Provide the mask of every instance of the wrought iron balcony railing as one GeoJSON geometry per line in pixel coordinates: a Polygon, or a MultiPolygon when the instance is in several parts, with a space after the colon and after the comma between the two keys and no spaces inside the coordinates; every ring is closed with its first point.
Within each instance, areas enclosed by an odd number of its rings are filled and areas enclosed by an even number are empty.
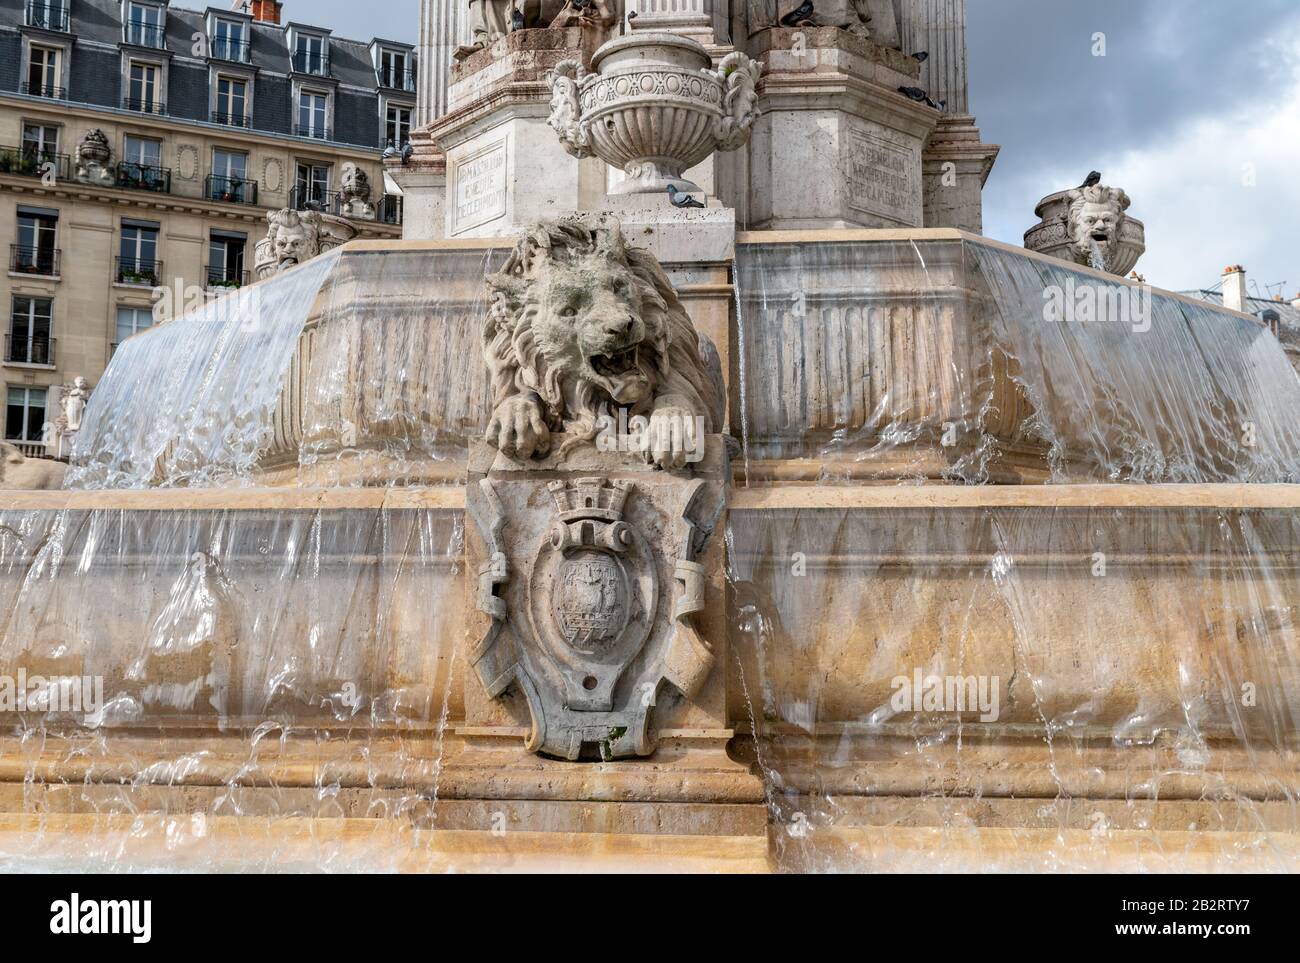
{"type": "Polygon", "coordinates": [[[380,67],[376,71],[377,81],[380,86],[387,89],[414,92],[416,88],[416,71],[410,68],[402,69],[380,67]]]}
{"type": "Polygon", "coordinates": [[[171,193],[171,169],[127,162],[117,164],[117,187],[125,189],[150,191],[156,193],[171,193]]]}
{"type": "Polygon", "coordinates": [[[236,177],[209,175],[205,183],[205,195],[212,200],[227,203],[234,203],[254,205],[258,204],[258,182],[254,180],[247,180],[236,177]]]}
{"type": "Polygon", "coordinates": [[[220,38],[214,38],[210,43],[210,58],[241,63],[249,63],[251,59],[251,46],[249,41],[220,38]]]}
{"type": "Polygon", "coordinates": [[[218,111],[214,111],[212,115],[212,123],[234,127],[247,128],[251,127],[250,120],[246,114],[240,113],[235,114],[218,111]]]}
{"type": "Polygon", "coordinates": [[[319,76],[330,76],[330,65],[328,53],[313,54],[299,51],[294,54],[292,60],[293,70],[298,73],[319,76]]]}
{"type": "Polygon", "coordinates": [[[301,137],[323,140],[331,140],[331,132],[328,128],[320,126],[308,126],[296,125],[295,130],[296,136],[301,137]]]}
{"type": "Polygon", "coordinates": [[[69,32],[69,16],[66,4],[49,0],[30,0],[26,5],[25,25],[31,27],[60,32],[69,32]]]}
{"type": "Polygon", "coordinates": [[[166,108],[162,101],[157,99],[142,99],[128,98],[123,101],[123,108],[126,110],[144,113],[162,115],[166,115],[166,108]]]}
{"type": "Polygon", "coordinates": [[[56,339],[45,336],[30,337],[26,336],[16,336],[11,333],[5,337],[5,359],[7,363],[46,366],[54,366],[56,355],[56,339]]]}
{"type": "Polygon", "coordinates": [[[312,188],[295,187],[290,193],[290,207],[299,211],[311,210],[323,213],[338,214],[340,209],[340,196],[339,192],[334,192],[312,188]]]}
{"type": "Polygon", "coordinates": [[[163,27],[144,23],[139,21],[126,21],[124,25],[124,42],[135,46],[162,49],[165,45],[165,32],[163,27]]]}
{"type": "Polygon", "coordinates": [[[60,273],[61,251],[55,248],[31,247],[14,244],[11,249],[10,272],[45,277],[58,277],[60,273]]]}
{"type": "Polygon", "coordinates": [[[14,175],[34,177],[43,177],[50,173],[58,180],[68,180],[69,158],[65,155],[28,147],[8,147],[0,146],[0,175],[14,175]]]}
{"type": "Polygon", "coordinates": [[[67,100],[67,92],[65,88],[43,83],[33,84],[29,82],[23,82],[20,86],[20,92],[30,96],[61,100],[67,100]]]}
{"type": "Polygon", "coordinates": [[[163,265],[161,261],[119,256],[115,260],[115,284],[136,285],[148,287],[159,287],[162,276],[163,265]]]}
{"type": "Polygon", "coordinates": [[[382,199],[378,208],[378,219],[383,223],[394,225],[401,225],[403,221],[403,197],[399,195],[385,195],[382,199]]]}
{"type": "Polygon", "coordinates": [[[249,272],[208,265],[206,272],[207,288],[211,290],[228,289],[237,289],[247,285],[250,277],[249,272]]]}

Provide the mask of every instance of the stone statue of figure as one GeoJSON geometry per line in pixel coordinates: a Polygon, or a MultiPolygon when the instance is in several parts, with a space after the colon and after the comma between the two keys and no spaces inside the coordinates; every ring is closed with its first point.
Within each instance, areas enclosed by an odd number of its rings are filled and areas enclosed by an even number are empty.
{"type": "Polygon", "coordinates": [[[622,20],[624,4],[623,0],[588,0],[577,5],[571,0],[469,0],[472,41],[470,46],[458,52],[459,57],[487,47],[515,29],[517,20],[521,20],[524,29],[575,26],[586,24],[607,28],[622,20]]]}
{"type": "Polygon", "coordinates": [[[65,432],[70,433],[75,432],[80,429],[82,419],[90,393],[87,380],[81,376],[77,376],[71,385],[63,388],[61,403],[65,432]]]}

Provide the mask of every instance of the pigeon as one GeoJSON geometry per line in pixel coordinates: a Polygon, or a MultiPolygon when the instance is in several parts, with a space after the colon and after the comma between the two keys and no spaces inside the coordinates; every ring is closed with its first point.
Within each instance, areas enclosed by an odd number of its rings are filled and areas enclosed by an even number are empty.
{"type": "Polygon", "coordinates": [[[814,5],[812,0],[804,0],[804,2],[795,10],[780,19],[780,25],[784,27],[794,27],[799,26],[807,22],[814,12],[814,5]]]}
{"type": "Polygon", "coordinates": [[[945,109],[946,105],[946,100],[937,102],[932,99],[922,88],[901,86],[897,90],[910,99],[919,103],[924,103],[933,108],[941,111],[945,109]]]}
{"type": "Polygon", "coordinates": [[[524,15],[522,11],[517,8],[512,12],[511,30],[514,31],[525,29],[526,23],[524,15]]]}
{"type": "Polygon", "coordinates": [[[386,147],[382,155],[383,159],[387,160],[397,155],[398,153],[397,149],[394,145],[391,139],[387,141],[386,147]]]}
{"type": "Polygon", "coordinates": [[[1081,187],[1084,188],[1097,186],[1100,182],[1102,177],[1101,173],[1097,171],[1092,171],[1085,180],[1081,187]]]}
{"type": "Polygon", "coordinates": [[[706,205],[686,193],[679,192],[674,185],[670,184],[667,187],[667,193],[672,204],[675,207],[683,209],[704,208],[706,205]]]}
{"type": "Polygon", "coordinates": [[[413,155],[413,146],[409,141],[405,143],[401,153],[401,160],[404,165],[408,163],[413,155]]]}
{"type": "Polygon", "coordinates": [[[925,63],[929,57],[928,51],[919,51],[911,54],[911,57],[919,63],[925,63]]]}

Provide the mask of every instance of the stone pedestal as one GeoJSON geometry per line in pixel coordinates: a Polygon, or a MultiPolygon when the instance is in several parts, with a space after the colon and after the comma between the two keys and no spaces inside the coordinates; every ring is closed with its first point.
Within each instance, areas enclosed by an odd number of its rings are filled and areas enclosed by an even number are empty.
{"type": "Polygon", "coordinates": [[[923,226],[922,154],[925,144],[940,120],[940,111],[904,96],[897,88],[916,86],[920,64],[898,51],[834,28],[768,29],[753,36],[754,53],[766,66],[759,88],[761,116],[755,125],[750,155],[751,177],[750,227],[758,229],[914,228],[923,226]]]}
{"type": "Polygon", "coordinates": [[[927,143],[923,155],[923,177],[924,221],[927,228],[948,227],[982,235],[982,190],[1000,150],[998,145],[984,144],[973,116],[948,114],[942,117],[927,143]]]}
{"type": "Polygon", "coordinates": [[[503,236],[526,228],[540,219],[591,207],[605,192],[605,165],[597,159],[579,161],[568,155],[547,121],[550,111],[550,92],[544,79],[547,72],[565,59],[589,63],[594,38],[577,28],[516,31],[453,67],[446,114],[427,128],[428,137],[444,151],[446,167],[445,237],[503,236]]]}

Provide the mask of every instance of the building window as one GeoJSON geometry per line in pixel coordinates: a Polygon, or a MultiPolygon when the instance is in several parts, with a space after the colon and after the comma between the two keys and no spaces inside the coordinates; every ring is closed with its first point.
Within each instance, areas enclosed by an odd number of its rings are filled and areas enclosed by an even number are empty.
{"type": "Polygon", "coordinates": [[[119,306],[117,310],[115,340],[111,346],[111,351],[116,351],[120,344],[135,334],[152,327],[154,318],[150,308],[119,306]]]}
{"type": "Polygon", "coordinates": [[[218,19],[215,24],[212,46],[212,57],[219,59],[244,63],[250,61],[250,49],[245,24],[239,21],[230,21],[218,19]]]}
{"type": "Polygon", "coordinates": [[[124,148],[117,172],[117,186],[128,189],[152,191],[158,193],[170,192],[170,169],[161,166],[162,142],[150,139],[127,135],[124,141],[124,148]]]}
{"type": "Polygon", "coordinates": [[[409,106],[395,105],[390,104],[387,108],[385,131],[386,142],[400,149],[409,142],[412,120],[412,110],[409,106]]]}
{"type": "Polygon", "coordinates": [[[326,77],[329,73],[328,48],[325,36],[298,33],[296,39],[293,66],[296,72],[326,77]]]}
{"type": "Polygon", "coordinates": [[[57,212],[19,208],[17,220],[17,242],[12,248],[10,270],[16,273],[53,277],[59,274],[58,254],[56,240],[58,217],[57,212]]]}
{"type": "Polygon", "coordinates": [[[160,5],[132,2],[128,6],[128,15],[125,25],[125,41],[133,45],[161,49],[164,45],[164,10],[160,5]]]}
{"type": "Polygon", "coordinates": [[[67,0],[26,0],[26,25],[54,31],[66,32],[68,28],[68,13],[66,4],[67,0]]]}
{"type": "Polygon", "coordinates": [[[297,136],[321,139],[329,139],[329,132],[327,127],[328,107],[328,94],[306,90],[300,90],[298,107],[297,136]]]}
{"type": "Polygon", "coordinates": [[[387,88],[401,90],[414,90],[414,79],[413,72],[410,67],[410,60],[407,52],[384,49],[380,53],[380,64],[378,74],[379,85],[387,88]]]}
{"type": "Polygon", "coordinates": [[[54,126],[35,124],[25,124],[23,130],[23,140],[22,147],[24,155],[34,158],[45,159],[51,159],[57,155],[58,149],[59,129],[54,126]]]}
{"type": "Polygon", "coordinates": [[[158,252],[159,232],[156,226],[124,223],[122,228],[116,280],[118,284],[131,284],[155,287],[160,283],[162,264],[157,258],[158,252]]]}
{"type": "Polygon", "coordinates": [[[217,85],[216,106],[213,119],[215,123],[241,127],[248,127],[247,110],[247,97],[248,85],[245,80],[227,77],[219,77],[217,85]]]}
{"type": "Polygon", "coordinates": [[[208,182],[208,197],[213,200],[228,203],[257,204],[257,183],[247,179],[248,154],[218,148],[213,150],[212,173],[208,182]]]}
{"type": "Polygon", "coordinates": [[[11,441],[34,442],[39,443],[44,441],[44,429],[46,422],[47,389],[32,387],[9,387],[7,399],[6,439],[11,441]]]}
{"type": "Polygon", "coordinates": [[[11,363],[39,365],[54,365],[53,341],[51,337],[52,325],[52,300],[45,298],[35,298],[15,295],[12,299],[11,322],[7,345],[6,360],[11,363]]]}
{"type": "Polygon", "coordinates": [[[210,238],[209,253],[209,264],[207,272],[207,284],[209,288],[237,288],[248,282],[244,272],[246,236],[225,232],[213,231],[210,238]]]}
{"type": "Polygon", "coordinates": [[[330,167],[307,163],[298,163],[294,191],[291,201],[291,206],[298,210],[314,210],[328,213],[332,213],[335,197],[330,191],[330,167]]]}
{"type": "Polygon", "coordinates": [[[125,105],[126,109],[150,113],[164,113],[164,108],[161,97],[161,69],[158,65],[133,61],[129,68],[127,97],[125,105]]]}
{"type": "Polygon", "coordinates": [[[35,96],[62,99],[66,93],[60,85],[60,63],[61,49],[32,45],[29,52],[27,80],[23,92],[35,96]]]}

